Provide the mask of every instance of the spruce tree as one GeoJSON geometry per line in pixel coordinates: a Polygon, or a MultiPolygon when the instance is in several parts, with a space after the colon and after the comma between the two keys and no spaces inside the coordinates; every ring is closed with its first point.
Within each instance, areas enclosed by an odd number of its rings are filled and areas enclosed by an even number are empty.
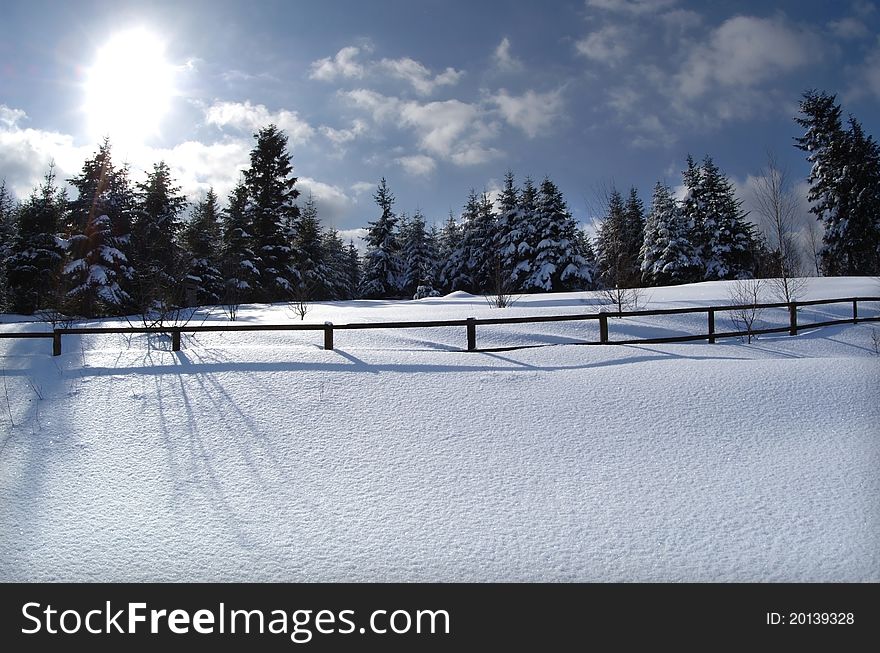
{"type": "Polygon", "coordinates": [[[702,165],[700,198],[701,204],[702,230],[706,239],[702,258],[705,265],[704,279],[709,280],[735,279],[751,276],[753,263],[751,255],[753,226],[745,220],[746,214],[742,209],[742,201],[736,198],[735,191],[729,180],[718,168],[710,157],[706,156],[702,165]]]}
{"type": "Polygon", "coordinates": [[[17,229],[17,215],[16,206],[11,193],[7,190],[5,179],[1,179],[0,184],[0,312],[8,311],[10,301],[8,281],[6,272],[7,262],[12,253],[15,242],[17,229]]]}
{"type": "Polygon", "coordinates": [[[471,188],[462,216],[462,255],[466,261],[469,292],[480,293],[488,291],[493,285],[496,259],[495,216],[491,201],[485,192],[480,196],[471,188]]]}
{"type": "Polygon", "coordinates": [[[194,206],[190,222],[184,227],[183,240],[187,258],[186,281],[195,289],[195,301],[197,305],[210,305],[219,303],[223,295],[223,277],[220,270],[221,265],[222,242],[220,221],[221,213],[217,196],[211,187],[204,198],[194,206]]]}
{"type": "Polygon", "coordinates": [[[251,301],[256,295],[255,285],[259,282],[258,258],[254,251],[254,238],[250,232],[251,226],[247,211],[248,201],[248,192],[244,182],[239,182],[230,193],[228,204],[223,217],[223,249],[221,259],[221,272],[223,279],[222,303],[235,308],[241,303],[251,301]]]}
{"type": "Polygon", "coordinates": [[[629,255],[631,268],[627,275],[635,279],[639,278],[639,259],[640,251],[644,241],[645,223],[644,205],[639,197],[636,188],[632,186],[624,208],[625,214],[625,248],[629,255]]]}
{"type": "Polygon", "coordinates": [[[598,270],[603,287],[608,289],[621,288],[631,288],[638,285],[632,276],[633,270],[632,254],[629,250],[629,244],[627,240],[627,222],[625,205],[622,197],[616,189],[612,189],[609,196],[607,212],[598,229],[596,241],[596,250],[598,270]]]}
{"type": "Polygon", "coordinates": [[[809,176],[810,190],[808,196],[811,206],[810,210],[824,225],[823,246],[820,255],[824,272],[830,275],[867,275],[880,273],[880,150],[871,136],[866,136],[860,124],[854,117],[850,117],[847,128],[843,128],[840,105],[836,103],[836,96],[816,91],[807,91],[800,105],[801,116],[794,120],[807,131],[796,139],[796,147],[808,153],[807,160],[813,165],[809,176]]]}
{"type": "Polygon", "coordinates": [[[319,298],[337,300],[348,300],[353,298],[348,272],[348,252],[336,229],[331,229],[323,232],[321,238],[322,260],[321,268],[325,286],[325,294],[319,298]]]}
{"type": "Polygon", "coordinates": [[[437,258],[437,253],[432,244],[429,233],[426,228],[425,218],[419,209],[409,222],[405,232],[402,232],[402,253],[403,271],[401,287],[406,296],[412,296],[420,286],[428,286],[433,288],[435,281],[435,270],[437,258]]]}
{"type": "Polygon", "coordinates": [[[127,166],[117,170],[112,163],[110,143],[105,139],[96,154],[85,162],[80,175],[67,181],[77,189],[77,196],[70,204],[68,263],[64,271],[64,281],[76,311],[83,316],[119,315],[132,306],[131,294],[135,272],[130,262],[131,226],[135,200],[129,179],[127,166]]]}
{"type": "Polygon", "coordinates": [[[353,299],[359,297],[359,289],[361,282],[361,257],[352,239],[349,244],[346,250],[346,260],[345,275],[347,283],[348,293],[349,298],[353,299]]]}
{"type": "Polygon", "coordinates": [[[244,172],[244,181],[248,194],[246,210],[247,219],[252,233],[258,284],[255,290],[256,300],[270,302],[290,299],[299,279],[294,263],[295,257],[290,241],[289,225],[295,221],[298,215],[298,208],[295,201],[300,192],[294,188],[297,179],[292,174],[291,157],[287,150],[288,137],[275,125],[269,125],[254,134],[257,142],[250,155],[250,168],[244,172]]]}
{"type": "Polygon", "coordinates": [[[51,166],[42,183],[20,207],[17,235],[6,263],[6,274],[9,287],[11,308],[16,313],[31,314],[38,310],[49,308],[65,313],[67,307],[63,295],[61,281],[64,256],[64,243],[58,236],[58,230],[63,220],[67,202],[64,192],[56,186],[54,168],[51,166]]]}
{"type": "Polygon", "coordinates": [[[577,226],[567,207],[561,192],[549,178],[545,178],[541,185],[533,220],[538,239],[531,276],[526,279],[525,284],[526,288],[546,291],[579,289],[588,287],[592,282],[592,271],[588,268],[586,259],[578,247],[577,226]]]}
{"type": "Polygon", "coordinates": [[[438,259],[442,265],[439,274],[440,287],[445,291],[450,292],[466,289],[469,285],[469,279],[467,271],[467,261],[462,244],[462,230],[451,211],[448,218],[440,232],[438,244],[438,259]]]}
{"type": "Polygon", "coordinates": [[[691,239],[691,230],[680,206],[672,195],[671,190],[664,184],[657,182],[654,189],[651,210],[647,218],[641,256],[642,260],[641,267],[643,282],[649,285],[659,285],[687,283],[701,273],[701,260],[697,255],[691,239]]]}
{"type": "Polygon", "coordinates": [[[359,292],[360,296],[373,299],[398,296],[400,289],[400,278],[401,274],[400,251],[397,229],[398,220],[393,211],[394,198],[383,176],[373,197],[381,212],[377,220],[369,223],[366,237],[367,249],[363,262],[359,292]]]}
{"type": "Polygon", "coordinates": [[[145,318],[162,320],[170,310],[180,307],[184,303],[183,282],[187,261],[178,243],[178,238],[181,227],[180,215],[186,207],[186,200],[172,178],[169,166],[164,162],[158,162],[143,183],[137,184],[136,204],[132,234],[131,258],[135,271],[134,298],[138,309],[145,318]]]}
{"type": "Polygon", "coordinates": [[[327,277],[324,258],[323,236],[318,215],[317,205],[310,192],[308,199],[293,221],[291,227],[295,266],[298,274],[297,296],[305,300],[330,297],[333,293],[332,283],[327,277]]]}

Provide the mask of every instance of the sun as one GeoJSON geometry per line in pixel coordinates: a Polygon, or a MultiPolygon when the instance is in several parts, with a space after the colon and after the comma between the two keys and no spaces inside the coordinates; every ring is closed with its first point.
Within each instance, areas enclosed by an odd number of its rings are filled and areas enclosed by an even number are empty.
{"type": "Polygon", "coordinates": [[[161,120],[168,112],[174,91],[174,67],[165,60],[165,45],[159,37],[144,28],[136,28],[114,34],[97,52],[95,62],[87,72],[84,109],[92,136],[109,136],[113,142],[128,145],[143,145],[146,140],[158,134],[161,120]]]}

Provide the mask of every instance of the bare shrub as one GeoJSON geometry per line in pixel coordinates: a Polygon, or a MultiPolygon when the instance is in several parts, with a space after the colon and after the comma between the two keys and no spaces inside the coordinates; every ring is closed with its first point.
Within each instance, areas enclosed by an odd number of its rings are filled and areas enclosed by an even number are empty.
{"type": "Polygon", "coordinates": [[[754,333],[756,323],[763,311],[759,306],[762,294],[768,285],[768,279],[740,279],[731,283],[728,292],[730,304],[738,307],[728,312],[731,321],[737,331],[745,332],[748,344],[756,337],[754,333]]]}

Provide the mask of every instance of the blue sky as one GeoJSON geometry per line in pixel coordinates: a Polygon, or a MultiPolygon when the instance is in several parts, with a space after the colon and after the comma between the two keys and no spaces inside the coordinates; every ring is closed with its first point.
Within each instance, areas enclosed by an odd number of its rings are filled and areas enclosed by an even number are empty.
{"type": "Polygon", "coordinates": [[[432,222],[461,209],[469,188],[496,190],[507,169],[539,180],[547,174],[559,184],[576,216],[587,223],[604,188],[637,186],[647,204],[655,180],[678,184],[686,155],[711,155],[739,186],[744,199],[771,149],[797,180],[807,177],[807,164],[791,144],[798,131],[792,120],[801,91],[814,87],[833,92],[875,137],[880,129],[880,6],[864,0],[833,2],[687,2],[683,0],[581,0],[537,2],[377,1],[126,2],[13,0],[4,7],[0,38],[0,176],[21,197],[42,175],[53,158],[62,178],[75,173],[107,130],[94,123],[96,93],[132,88],[124,73],[95,78],[102,48],[118,34],[136,30],[154,35],[164,49],[162,57],[172,90],[149,133],[138,133],[138,105],[120,110],[130,117],[128,134],[111,134],[117,158],[129,160],[136,180],[159,158],[168,161],[191,200],[212,185],[224,196],[248,161],[254,130],[272,120],[287,131],[300,190],[313,193],[326,223],[344,231],[363,227],[376,213],[370,196],[379,177],[386,176],[402,212],[420,208],[432,222]]]}

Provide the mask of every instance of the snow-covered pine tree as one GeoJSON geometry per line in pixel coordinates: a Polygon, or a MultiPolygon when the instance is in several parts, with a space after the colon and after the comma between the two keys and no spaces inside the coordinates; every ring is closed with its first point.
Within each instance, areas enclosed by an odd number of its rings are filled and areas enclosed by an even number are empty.
{"type": "MultiPolygon", "coordinates": [[[[9,287],[12,311],[29,315],[40,309],[50,308],[66,313],[61,281],[61,275],[64,257],[64,243],[57,235],[66,207],[65,193],[56,186],[54,169],[51,165],[42,183],[20,207],[17,234],[6,263],[6,274],[9,287]]],[[[6,212],[11,204],[8,200],[4,200],[6,212]]]]}
{"type": "Polygon", "coordinates": [[[11,194],[8,190],[4,179],[0,179],[0,312],[6,312],[9,308],[10,301],[8,281],[6,272],[7,260],[12,254],[17,232],[17,214],[16,205],[11,194]]]}
{"type": "Polygon", "coordinates": [[[632,253],[629,249],[627,239],[627,224],[625,204],[621,195],[617,190],[612,188],[608,201],[607,213],[599,226],[596,241],[596,252],[598,269],[602,286],[607,289],[619,288],[623,289],[637,287],[639,279],[633,279],[634,270],[632,253]]]}
{"type": "Polygon", "coordinates": [[[745,220],[747,213],[742,210],[742,201],[737,198],[733,186],[728,179],[718,168],[710,157],[706,156],[702,164],[700,180],[701,185],[700,200],[703,230],[706,240],[702,258],[705,264],[704,279],[709,280],[724,280],[750,277],[752,273],[752,262],[751,258],[753,226],[745,220]]]}
{"type": "Polygon", "coordinates": [[[495,216],[493,207],[487,193],[478,196],[475,190],[471,188],[462,216],[462,251],[467,263],[467,275],[470,281],[468,291],[475,293],[488,292],[494,285],[496,257],[495,216]]]}
{"type": "Polygon", "coordinates": [[[699,266],[695,270],[693,278],[688,279],[687,282],[703,281],[705,274],[705,266],[704,253],[709,249],[709,241],[707,233],[704,227],[704,213],[702,199],[702,170],[689,153],[686,160],[686,168],[682,173],[682,179],[685,190],[685,194],[679,206],[696,255],[699,259],[699,266]]]}
{"type": "Polygon", "coordinates": [[[210,188],[203,199],[196,204],[193,210],[191,219],[184,229],[183,239],[187,260],[186,281],[194,289],[196,305],[211,305],[220,303],[223,293],[223,277],[221,271],[221,214],[218,199],[214,190],[210,188]]]}
{"type": "Polygon", "coordinates": [[[592,274],[583,255],[579,250],[576,233],[577,225],[570,213],[560,190],[549,178],[545,178],[542,182],[538,196],[533,221],[539,239],[535,249],[535,257],[531,276],[524,281],[527,288],[548,291],[585,288],[592,284],[592,274]]]}
{"type": "Polygon", "coordinates": [[[498,256],[496,273],[498,277],[495,281],[496,290],[512,292],[520,288],[519,281],[514,273],[518,260],[519,246],[523,227],[520,203],[520,192],[516,186],[514,173],[508,169],[504,179],[504,185],[498,200],[498,215],[496,221],[495,250],[498,256]]]}
{"type": "Polygon", "coordinates": [[[135,271],[134,300],[139,311],[147,321],[164,320],[170,311],[180,307],[185,303],[183,279],[185,274],[187,260],[178,243],[178,235],[181,229],[180,215],[185,209],[187,202],[172,178],[170,167],[163,161],[156,163],[144,182],[137,184],[136,203],[132,233],[131,259],[135,271]]]}
{"type": "Polygon", "coordinates": [[[248,201],[248,189],[242,181],[234,187],[229,197],[228,204],[223,216],[223,246],[220,269],[223,279],[223,290],[220,301],[231,308],[230,317],[234,319],[234,312],[241,303],[251,301],[255,294],[255,286],[259,280],[258,258],[253,249],[254,238],[250,232],[251,226],[247,211],[248,201]]]}
{"type": "Polygon", "coordinates": [[[321,298],[328,298],[333,295],[332,282],[328,277],[328,271],[325,264],[325,254],[323,244],[323,236],[315,200],[310,193],[307,200],[291,223],[291,232],[294,255],[294,264],[298,274],[295,296],[305,301],[321,298]]]}
{"type": "Polygon", "coordinates": [[[347,272],[348,260],[348,252],[336,229],[329,229],[322,232],[321,240],[322,258],[321,268],[326,287],[326,294],[320,298],[336,300],[347,300],[353,298],[347,272]]]}
{"type": "Polygon", "coordinates": [[[441,265],[439,276],[439,282],[442,289],[447,292],[467,289],[470,283],[467,271],[467,261],[462,244],[462,230],[451,210],[448,218],[441,230],[438,242],[438,259],[441,265]]]}
{"type": "Polygon", "coordinates": [[[117,170],[112,164],[110,141],[105,139],[95,156],[85,161],[80,175],[67,181],[77,189],[77,196],[70,204],[70,235],[68,239],[68,261],[64,269],[64,282],[68,290],[67,294],[78,314],[91,317],[101,315],[119,315],[131,307],[134,270],[130,263],[131,227],[135,199],[126,167],[117,170]]]}
{"type": "Polygon", "coordinates": [[[377,220],[369,223],[366,237],[367,249],[363,261],[359,293],[362,297],[374,299],[399,296],[400,292],[400,278],[401,274],[400,251],[397,229],[398,220],[393,211],[394,198],[383,176],[373,197],[381,212],[377,220]]]}
{"type": "Polygon", "coordinates": [[[255,133],[256,144],[250,155],[250,168],[244,172],[244,180],[248,193],[246,212],[253,238],[253,246],[258,257],[254,260],[258,273],[258,284],[255,294],[258,301],[271,302],[290,299],[300,277],[294,266],[294,252],[289,239],[288,227],[298,216],[298,208],[295,201],[300,192],[294,188],[297,178],[292,175],[291,157],[287,150],[288,138],[276,125],[271,124],[255,133]]]}
{"type": "Polygon", "coordinates": [[[624,209],[625,213],[625,248],[628,253],[632,268],[628,274],[634,279],[640,278],[640,251],[644,242],[645,220],[644,204],[639,197],[635,187],[631,187],[624,209]]]}
{"type": "Polygon", "coordinates": [[[420,285],[433,287],[435,283],[437,254],[426,228],[425,218],[418,208],[412,218],[408,223],[405,232],[402,228],[402,260],[403,264],[402,291],[408,296],[412,296],[420,285]]]}
{"type": "Polygon", "coordinates": [[[866,136],[860,124],[851,116],[848,130],[842,126],[841,109],[834,95],[812,90],[805,93],[800,104],[801,116],[794,119],[807,132],[796,139],[796,147],[808,153],[807,160],[813,165],[808,179],[810,186],[808,196],[811,206],[810,210],[824,225],[823,246],[820,255],[824,272],[829,275],[848,275],[877,274],[880,269],[880,214],[878,208],[880,181],[880,165],[877,145],[870,136],[866,136]]]}
{"type": "Polygon", "coordinates": [[[361,271],[362,267],[361,258],[357,248],[353,240],[350,240],[348,247],[346,249],[346,260],[345,275],[348,285],[348,296],[353,299],[359,297],[359,289],[361,282],[361,271]]]}
{"type": "Polygon", "coordinates": [[[662,285],[687,283],[697,275],[701,268],[701,259],[697,256],[693,246],[687,220],[669,188],[658,181],[654,189],[651,210],[647,219],[641,256],[642,260],[641,268],[643,281],[650,285],[662,285]]]}
{"type": "Polygon", "coordinates": [[[505,249],[507,263],[510,267],[515,289],[523,291],[532,290],[527,284],[533,273],[537,244],[541,240],[535,224],[535,214],[538,198],[538,191],[531,178],[527,176],[524,181],[520,194],[516,213],[512,219],[512,232],[505,249]]]}

